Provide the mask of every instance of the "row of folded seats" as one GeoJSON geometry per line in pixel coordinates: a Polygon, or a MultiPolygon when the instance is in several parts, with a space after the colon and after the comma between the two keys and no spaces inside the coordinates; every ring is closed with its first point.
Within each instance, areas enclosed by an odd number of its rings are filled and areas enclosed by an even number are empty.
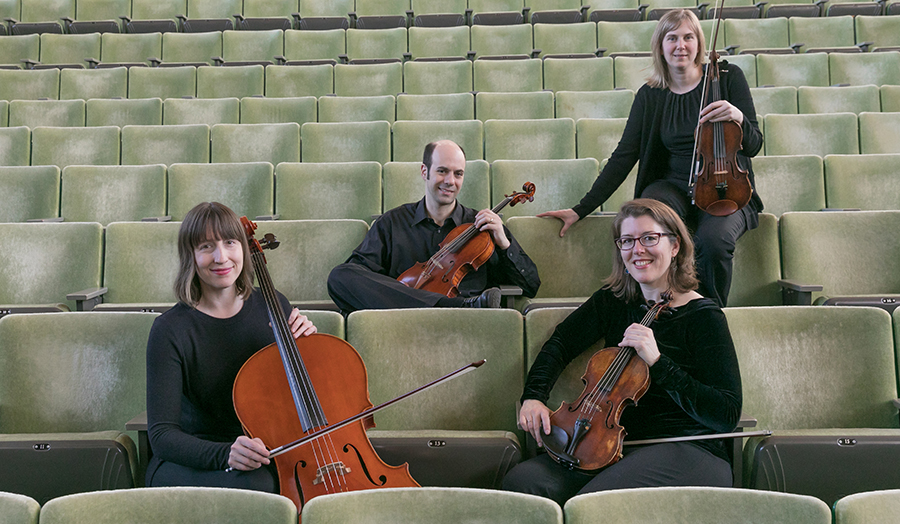
{"type": "Polygon", "coordinates": [[[8,524],[109,524],[138,516],[149,520],[177,523],[201,520],[220,522],[255,522],[261,524],[291,524],[301,520],[310,524],[357,521],[362,517],[371,524],[401,524],[421,522],[470,524],[484,521],[485,517],[498,524],[582,524],[595,521],[596,515],[602,514],[624,524],[671,522],[674,518],[682,522],[752,521],[779,524],[855,524],[872,521],[872,514],[889,521],[900,516],[896,500],[900,491],[892,490],[858,493],[841,498],[831,510],[823,501],[808,496],[741,489],[674,487],[670,488],[640,488],[588,494],[575,497],[561,507],[549,499],[509,492],[460,488],[401,488],[349,492],[311,500],[300,510],[285,498],[266,493],[218,488],[151,488],[122,491],[104,491],[58,497],[42,505],[31,497],[0,492],[0,510],[6,514],[8,524]]]}
{"type": "MultiPolygon", "coordinates": [[[[637,91],[645,82],[651,68],[651,58],[619,56],[587,59],[532,59],[501,61],[486,60],[446,62],[417,62],[355,65],[349,64],[322,64],[302,67],[249,65],[236,67],[184,66],[169,68],[148,68],[0,70],[0,101],[111,98],[244,98],[249,97],[286,98],[310,96],[386,96],[502,92],[511,93],[549,91],[599,92],[625,89],[637,91]]],[[[735,55],[727,61],[741,68],[751,88],[763,87],[900,86],[900,52],[863,54],[824,53],[780,55],[735,55]]],[[[852,91],[834,91],[846,94],[852,91]]]]}
{"type": "MultiPolygon", "coordinates": [[[[56,166],[62,169],[71,165],[137,165],[187,163],[267,162],[276,166],[283,162],[417,162],[425,145],[433,140],[450,139],[461,144],[469,160],[554,160],[591,158],[600,162],[609,157],[620,139],[626,118],[593,119],[548,118],[544,119],[523,119],[424,121],[319,122],[270,124],[225,124],[141,125],[82,127],[0,127],[0,166],[56,166]]],[[[900,113],[864,112],[858,115],[850,113],[792,114],[770,114],[761,119],[760,126],[766,138],[763,156],[795,155],[874,154],[900,153],[896,134],[900,113]]]]}
{"type": "MultiPolygon", "coordinates": [[[[770,430],[774,435],[734,440],[735,486],[813,495],[830,504],[848,493],[898,486],[897,339],[894,333],[900,330],[900,310],[892,315],[877,307],[771,307],[725,308],[740,363],[743,393],[742,427],[770,430]],[[796,460],[798,449],[805,449],[821,460],[796,460]]],[[[369,434],[382,458],[390,464],[409,462],[411,475],[425,486],[497,488],[507,470],[534,452],[534,445],[516,426],[516,405],[528,367],[557,324],[571,312],[573,307],[540,308],[523,315],[514,310],[370,310],[351,313],[346,319],[336,312],[309,311],[320,331],[345,338],[359,352],[367,368],[369,397],[375,406],[472,362],[487,359],[481,368],[378,413],[369,434]]],[[[73,312],[6,315],[0,321],[0,397],[5,415],[0,421],[1,490],[27,494],[41,502],[72,492],[139,486],[148,453],[145,436],[129,432],[146,428],[139,415],[145,410],[145,346],[150,327],[158,312],[73,312]],[[88,457],[91,448],[109,450],[100,461],[88,457]],[[34,453],[35,444],[52,453],[34,453]]],[[[566,369],[548,404],[575,398],[590,350],[566,369]]]]}
{"type": "MultiPolygon", "coordinates": [[[[0,61],[6,67],[112,67],[117,65],[138,66],[142,65],[283,63],[307,65],[311,62],[359,62],[480,58],[595,57],[602,55],[649,55],[651,36],[658,22],[647,21],[627,24],[607,22],[562,25],[554,24],[436,28],[428,27],[399,28],[371,31],[353,29],[322,31],[231,31],[209,33],[87,34],[63,35],[54,34],[11,36],[2,38],[3,50],[0,61]]],[[[900,50],[900,17],[843,16],[824,18],[785,18],[750,20],[725,20],[716,46],[731,53],[791,53],[815,51],[853,52],[900,50]]],[[[708,39],[712,34],[714,21],[701,22],[708,39]]]]}

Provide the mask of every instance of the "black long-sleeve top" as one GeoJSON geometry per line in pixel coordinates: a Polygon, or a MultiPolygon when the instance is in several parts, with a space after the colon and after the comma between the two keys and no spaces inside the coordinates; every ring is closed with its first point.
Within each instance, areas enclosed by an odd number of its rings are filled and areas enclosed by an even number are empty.
{"type": "MultiPolygon", "coordinates": [[[[620,422],[627,432],[626,440],[634,440],[732,432],[740,419],[742,403],[741,382],[737,358],[724,314],[710,299],[700,297],[661,315],[650,325],[662,357],[650,368],[650,387],[637,404],[624,409],[620,422]]],[[[647,311],[639,305],[626,303],[608,290],[601,289],[557,326],[537,357],[528,374],[522,400],[533,399],[546,403],[552,388],[562,371],[572,360],[599,340],[604,340],[607,347],[616,346],[623,338],[625,329],[633,323],[639,323],[647,311]]],[[[719,438],[695,442],[724,459],[729,460],[724,441],[719,438]]]]}
{"type": "MultiPolygon", "coordinates": [[[[456,207],[443,226],[439,226],[428,216],[424,198],[417,202],[404,204],[388,211],[376,220],[360,245],[353,252],[346,262],[361,264],[374,272],[396,278],[416,264],[425,262],[440,249],[439,245],[454,228],[460,225],[474,222],[477,211],[457,203],[456,207]]],[[[459,284],[459,296],[466,297],[477,295],[490,287],[501,285],[515,285],[522,289],[525,296],[534,297],[540,285],[537,267],[522,249],[509,230],[503,226],[511,245],[505,250],[495,249],[488,261],[476,271],[470,271],[459,284]]]]}
{"type": "MultiPolygon", "coordinates": [[[[618,187],[624,182],[635,163],[639,161],[634,197],[639,198],[644,190],[650,183],[666,177],[669,171],[669,153],[662,141],[666,124],[663,120],[665,100],[672,93],[666,88],[653,88],[645,83],[637,92],[621,139],[608,161],[589,191],[573,209],[581,219],[588,215],[609,198],[618,187]]],[[[750,205],[757,213],[763,210],[763,204],[755,189],[755,182],[750,159],[761,151],[763,141],[748,84],[742,71],[738,66],[722,61],[720,65],[720,85],[721,99],[727,100],[744,114],[742,126],[742,150],[736,153],[738,164],[748,171],[753,190],[750,205]]],[[[692,120],[679,127],[690,129],[695,129],[699,114],[699,108],[685,117],[692,120]]]]}
{"type": "MultiPolygon", "coordinates": [[[[154,454],[146,477],[150,479],[162,460],[201,470],[222,470],[226,468],[231,444],[244,432],[233,407],[232,390],[235,378],[242,365],[256,352],[274,342],[274,334],[270,326],[265,301],[258,289],[254,289],[238,314],[226,319],[211,317],[181,302],[156,319],[150,332],[147,351],[147,400],[148,434],[154,454]]],[[[279,293],[278,297],[284,311],[290,312],[289,301],[279,293]]]]}

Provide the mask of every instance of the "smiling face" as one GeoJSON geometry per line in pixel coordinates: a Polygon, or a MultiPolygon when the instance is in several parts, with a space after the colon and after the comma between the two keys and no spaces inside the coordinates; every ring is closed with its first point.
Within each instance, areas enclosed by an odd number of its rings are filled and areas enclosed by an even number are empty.
{"type": "Polygon", "coordinates": [[[218,239],[210,238],[199,243],[194,249],[194,260],[196,268],[196,273],[200,281],[200,285],[203,296],[215,291],[224,290],[234,286],[242,271],[244,254],[241,242],[236,239],[218,239]]]}
{"type": "Polygon", "coordinates": [[[442,141],[436,145],[432,153],[430,170],[422,164],[422,175],[426,185],[426,203],[429,209],[434,209],[444,206],[450,206],[454,204],[462,187],[466,164],[465,156],[459,146],[451,142],[442,141]]]}
{"type": "Polygon", "coordinates": [[[643,236],[648,234],[671,233],[649,216],[645,215],[637,217],[628,217],[623,220],[618,237],[635,239],[633,248],[629,250],[620,250],[620,256],[630,276],[639,283],[645,296],[653,295],[657,292],[663,292],[669,288],[668,275],[672,261],[679,250],[679,245],[677,237],[664,234],[660,236],[658,244],[649,247],[642,245],[639,239],[643,236]]]}
{"type": "Polygon", "coordinates": [[[699,45],[697,36],[688,24],[684,22],[675,29],[665,34],[662,43],[662,48],[663,56],[670,69],[679,70],[683,70],[694,65],[699,49],[699,45]]]}

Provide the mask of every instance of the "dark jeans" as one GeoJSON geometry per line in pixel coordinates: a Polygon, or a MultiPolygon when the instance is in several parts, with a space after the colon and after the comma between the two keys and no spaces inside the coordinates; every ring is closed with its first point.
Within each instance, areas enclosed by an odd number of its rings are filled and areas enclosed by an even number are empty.
{"type": "Polygon", "coordinates": [[[236,488],[275,493],[279,492],[274,460],[270,466],[263,466],[255,470],[249,471],[200,470],[187,467],[175,463],[163,461],[147,481],[147,486],[152,487],[187,486],[236,488]]]}

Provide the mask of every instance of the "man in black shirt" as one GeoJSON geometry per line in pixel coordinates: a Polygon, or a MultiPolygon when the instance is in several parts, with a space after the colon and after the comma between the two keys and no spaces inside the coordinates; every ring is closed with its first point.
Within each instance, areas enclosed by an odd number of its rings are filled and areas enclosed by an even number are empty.
{"type": "Polygon", "coordinates": [[[346,313],[361,309],[433,307],[499,307],[500,293],[496,286],[503,284],[519,286],[526,297],[534,297],[540,284],[536,267],[503,224],[499,216],[488,208],[477,212],[456,202],[464,180],[466,161],[463,149],[452,141],[446,140],[427,144],[421,169],[426,195],[420,201],[403,205],[388,211],[375,221],[361,244],[353,252],[346,262],[334,268],[328,278],[328,290],[333,301],[346,313]],[[494,253],[479,270],[468,273],[459,284],[459,296],[451,298],[440,294],[408,287],[395,279],[415,264],[425,262],[440,249],[439,245],[455,227],[472,222],[480,231],[489,232],[495,245],[494,253]]]}

